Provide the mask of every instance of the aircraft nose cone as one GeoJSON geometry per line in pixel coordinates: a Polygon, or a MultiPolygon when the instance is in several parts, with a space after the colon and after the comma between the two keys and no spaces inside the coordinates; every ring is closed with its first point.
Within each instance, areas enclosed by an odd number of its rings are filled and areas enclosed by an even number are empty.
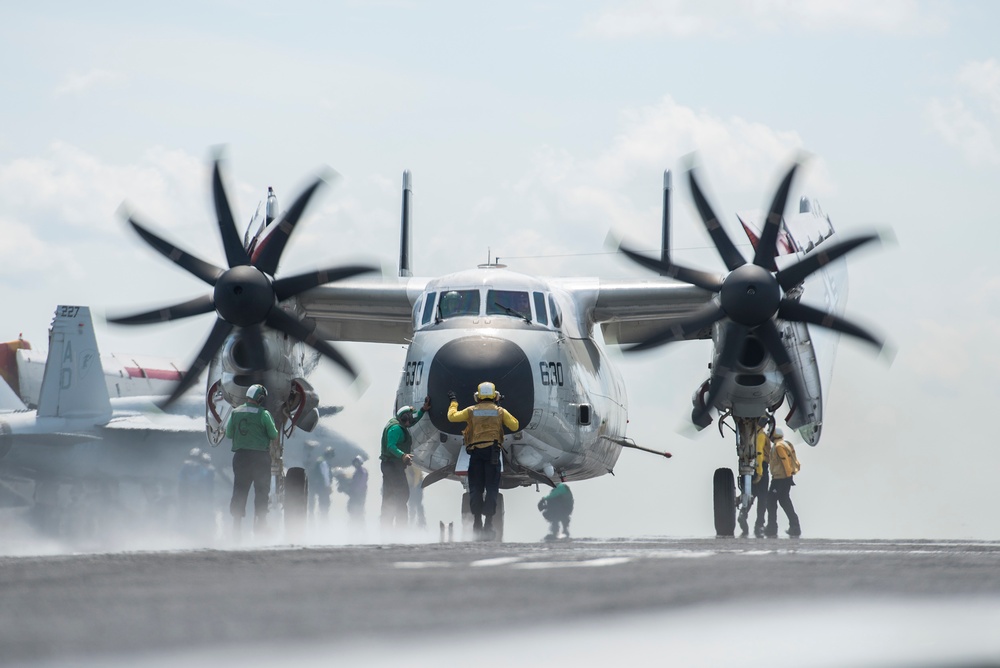
{"type": "Polygon", "coordinates": [[[474,403],[474,394],[481,382],[492,382],[502,396],[501,405],[518,419],[521,429],[525,428],[532,417],[534,402],[534,389],[532,371],[528,358],[519,346],[505,339],[483,336],[470,336],[451,341],[442,346],[433,358],[428,376],[428,392],[432,399],[431,420],[435,427],[442,432],[459,435],[466,425],[447,421],[448,391],[453,390],[456,394],[460,410],[474,403]]]}

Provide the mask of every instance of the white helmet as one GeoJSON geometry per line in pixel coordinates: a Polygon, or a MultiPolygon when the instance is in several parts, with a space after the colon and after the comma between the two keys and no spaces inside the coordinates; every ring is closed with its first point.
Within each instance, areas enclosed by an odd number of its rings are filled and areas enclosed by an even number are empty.
{"type": "Polygon", "coordinates": [[[496,389],[494,384],[490,382],[483,382],[478,385],[478,390],[475,394],[476,400],[492,399],[496,399],[496,389]]]}
{"type": "Polygon", "coordinates": [[[772,440],[776,440],[782,438],[783,438],[783,432],[779,427],[775,427],[773,431],[771,436],[772,440]]]}
{"type": "Polygon", "coordinates": [[[247,399],[256,403],[263,403],[267,396],[267,390],[262,384],[254,384],[249,387],[247,391],[247,399]]]}

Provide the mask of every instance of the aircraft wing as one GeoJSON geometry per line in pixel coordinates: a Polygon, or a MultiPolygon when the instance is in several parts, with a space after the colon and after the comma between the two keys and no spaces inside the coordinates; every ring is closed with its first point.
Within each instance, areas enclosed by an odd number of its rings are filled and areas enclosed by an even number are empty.
{"type": "MultiPolygon", "coordinates": [[[[560,286],[592,314],[593,321],[600,324],[606,342],[621,344],[637,343],[684,320],[712,298],[712,293],[668,278],[641,280],[572,279],[552,281],[560,286]]],[[[688,338],[711,338],[711,327],[707,328],[688,338]]]]}
{"type": "Polygon", "coordinates": [[[317,323],[316,333],[326,340],[407,344],[413,335],[413,306],[429,280],[425,278],[406,278],[394,283],[380,283],[369,281],[354,281],[346,280],[313,289],[301,294],[297,298],[307,317],[317,323]]]}
{"type": "Polygon", "coordinates": [[[127,432],[146,433],[151,432],[184,434],[182,433],[199,434],[204,434],[205,430],[204,418],[167,414],[157,415],[138,414],[129,416],[114,417],[100,429],[118,432],[127,432]]]}

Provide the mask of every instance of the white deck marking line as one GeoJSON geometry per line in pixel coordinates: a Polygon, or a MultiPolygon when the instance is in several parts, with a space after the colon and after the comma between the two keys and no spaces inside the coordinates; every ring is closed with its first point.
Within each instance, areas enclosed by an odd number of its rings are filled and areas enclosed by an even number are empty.
{"type": "Polygon", "coordinates": [[[514,564],[512,568],[531,570],[557,568],[594,567],[614,566],[630,562],[634,559],[630,557],[608,557],[606,558],[599,558],[581,561],[563,561],[541,562],[526,562],[514,564]]]}
{"type": "Polygon", "coordinates": [[[506,565],[522,561],[525,557],[499,557],[495,558],[481,559],[470,563],[470,567],[485,567],[506,565]]]}

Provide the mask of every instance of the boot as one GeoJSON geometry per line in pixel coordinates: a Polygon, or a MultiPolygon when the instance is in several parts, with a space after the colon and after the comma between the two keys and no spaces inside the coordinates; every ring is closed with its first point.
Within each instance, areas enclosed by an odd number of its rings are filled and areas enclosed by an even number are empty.
{"type": "Polygon", "coordinates": [[[738,517],[738,521],[741,531],[740,537],[745,538],[748,536],[749,528],[748,523],[742,512],[738,517]]]}
{"type": "Polygon", "coordinates": [[[474,539],[479,540],[483,531],[482,517],[479,513],[474,515],[473,529],[473,533],[474,539]]]}
{"type": "Polygon", "coordinates": [[[495,532],[493,528],[493,516],[487,516],[482,530],[482,540],[490,541],[495,539],[495,532]]]}

